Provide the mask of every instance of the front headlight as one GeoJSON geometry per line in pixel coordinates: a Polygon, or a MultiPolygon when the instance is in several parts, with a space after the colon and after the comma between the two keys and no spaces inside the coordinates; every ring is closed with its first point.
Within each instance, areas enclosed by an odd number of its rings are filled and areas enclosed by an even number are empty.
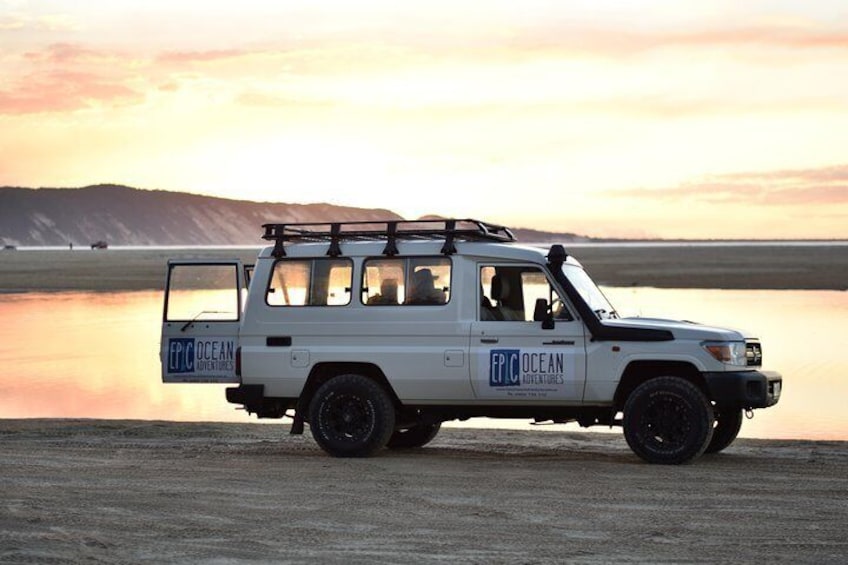
{"type": "Polygon", "coordinates": [[[746,366],[747,364],[746,351],[744,342],[730,342],[708,341],[702,343],[702,347],[714,358],[720,362],[731,365],[746,366]]]}

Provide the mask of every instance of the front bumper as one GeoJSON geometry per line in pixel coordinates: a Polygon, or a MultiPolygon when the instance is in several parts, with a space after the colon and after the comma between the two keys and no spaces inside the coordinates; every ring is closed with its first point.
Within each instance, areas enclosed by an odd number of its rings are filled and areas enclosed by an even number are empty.
{"type": "Polygon", "coordinates": [[[718,408],[731,409],[739,408],[744,409],[770,407],[778,402],[782,391],[782,374],[771,371],[740,371],[736,372],[703,372],[710,398],[718,408]]]}

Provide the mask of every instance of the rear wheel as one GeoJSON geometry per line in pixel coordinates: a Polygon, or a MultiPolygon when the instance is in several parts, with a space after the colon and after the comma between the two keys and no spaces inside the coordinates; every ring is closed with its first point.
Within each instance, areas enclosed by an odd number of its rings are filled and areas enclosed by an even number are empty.
{"type": "Polygon", "coordinates": [[[393,433],[386,446],[393,449],[415,448],[424,446],[435,438],[440,429],[441,423],[434,424],[420,424],[407,429],[397,430],[393,433]]]}
{"type": "Polygon", "coordinates": [[[349,374],[335,377],[326,382],[316,392],[309,406],[309,421],[312,434],[317,443],[329,454],[339,457],[367,457],[385,446],[393,432],[395,423],[395,413],[393,404],[387,392],[376,382],[361,375],[349,374]]]}
{"type": "Polygon", "coordinates": [[[701,455],[711,440],[713,429],[713,409],[704,393],[691,383],[681,378],[673,377],[659,377],[647,381],[636,388],[627,399],[624,409],[624,434],[630,448],[641,458],[649,463],[670,464],[685,463],[701,455]]]}
{"type": "Polygon", "coordinates": [[[736,438],[741,428],[743,417],[743,411],[740,409],[731,409],[727,410],[715,410],[715,425],[711,440],[704,453],[716,453],[721,451],[730,445],[736,438]]]}

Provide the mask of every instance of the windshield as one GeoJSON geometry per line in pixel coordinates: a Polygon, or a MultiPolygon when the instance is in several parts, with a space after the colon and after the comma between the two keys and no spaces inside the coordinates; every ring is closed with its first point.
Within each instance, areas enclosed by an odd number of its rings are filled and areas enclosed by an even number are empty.
{"type": "Polygon", "coordinates": [[[618,318],[617,314],[612,306],[604,295],[594,282],[582,268],[576,265],[564,263],[562,267],[563,273],[598,317],[600,319],[618,318]]]}

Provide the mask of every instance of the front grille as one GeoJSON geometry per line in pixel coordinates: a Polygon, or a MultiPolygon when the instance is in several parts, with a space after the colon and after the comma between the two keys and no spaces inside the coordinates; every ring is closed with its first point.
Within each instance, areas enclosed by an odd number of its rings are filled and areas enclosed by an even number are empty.
{"type": "Polygon", "coordinates": [[[746,342],[746,354],[747,366],[760,366],[762,363],[762,350],[760,342],[746,342]]]}

